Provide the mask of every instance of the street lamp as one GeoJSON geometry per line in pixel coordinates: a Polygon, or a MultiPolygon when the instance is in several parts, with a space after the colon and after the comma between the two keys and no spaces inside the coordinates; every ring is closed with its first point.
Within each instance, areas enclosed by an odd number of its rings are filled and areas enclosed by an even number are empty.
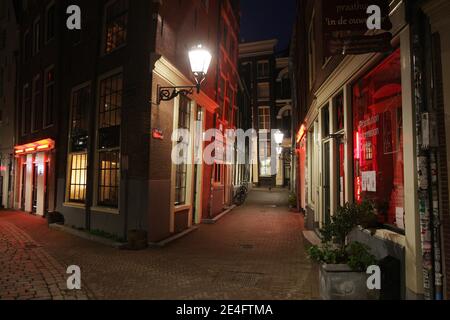
{"type": "Polygon", "coordinates": [[[282,154],[283,150],[282,145],[284,138],[284,134],[279,130],[277,130],[274,135],[274,138],[277,145],[277,154],[280,155],[282,154]]]}
{"type": "Polygon", "coordinates": [[[196,85],[194,86],[186,86],[166,87],[162,87],[158,86],[158,106],[161,101],[170,101],[180,95],[189,95],[194,93],[195,89],[198,95],[200,92],[201,86],[205,79],[212,59],[211,53],[205,48],[201,44],[189,51],[189,58],[190,62],[191,70],[194,76],[196,85]]]}
{"type": "Polygon", "coordinates": [[[281,145],[283,142],[284,138],[284,134],[279,130],[277,130],[274,135],[275,140],[276,144],[281,145]]]}

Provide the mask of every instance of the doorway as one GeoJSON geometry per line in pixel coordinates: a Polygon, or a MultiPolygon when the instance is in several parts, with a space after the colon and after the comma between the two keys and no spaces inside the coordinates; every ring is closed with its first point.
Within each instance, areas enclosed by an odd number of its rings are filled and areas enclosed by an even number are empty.
{"type": "Polygon", "coordinates": [[[21,205],[20,207],[22,211],[25,211],[26,209],[26,178],[27,168],[27,164],[25,163],[26,164],[22,164],[22,170],[21,189],[21,205]]]}
{"type": "Polygon", "coordinates": [[[33,171],[32,196],[32,213],[37,213],[37,207],[38,189],[38,181],[39,173],[38,166],[39,165],[35,164],[33,166],[33,171]]]}
{"type": "Polygon", "coordinates": [[[203,165],[202,167],[203,159],[203,132],[204,112],[202,108],[198,106],[196,117],[195,147],[194,150],[195,159],[193,167],[194,167],[193,173],[194,181],[193,203],[192,226],[200,223],[202,207],[202,173],[203,165]]]}
{"type": "Polygon", "coordinates": [[[3,176],[0,175],[0,208],[3,208],[3,176]]]}
{"type": "Polygon", "coordinates": [[[330,166],[331,142],[327,141],[323,143],[323,161],[322,176],[323,174],[322,181],[323,202],[322,213],[323,223],[329,223],[331,218],[331,173],[330,175],[331,170],[330,166]]]}

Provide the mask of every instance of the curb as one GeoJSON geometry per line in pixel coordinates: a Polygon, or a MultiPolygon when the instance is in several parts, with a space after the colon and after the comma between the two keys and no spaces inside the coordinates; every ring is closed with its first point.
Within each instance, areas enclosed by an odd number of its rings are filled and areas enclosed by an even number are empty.
{"type": "Polygon", "coordinates": [[[186,236],[199,228],[198,226],[194,226],[182,232],[163,240],[159,242],[150,242],[148,243],[149,247],[161,248],[166,246],[171,243],[181,238],[186,236]]]}
{"type": "Polygon", "coordinates": [[[111,240],[107,239],[97,236],[89,234],[83,231],[75,230],[75,229],[58,224],[49,224],[49,228],[71,234],[80,238],[98,243],[111,247],[118,249],[120,249],[124,248],[127,244],[125,243],[121,243],[111,240]]]}
{"type": "Polygon", "coordinates": [[[236,208],[238,206],[234,205],[224,211],[222,213],[211,219],[202,219],[202,224],[214,224],[216,223],[226,215],[236,208]]]}
{"type": "Polygon", "coordinates": [[[306,240],[312,245],[318,245],[321,243],[321,239],[319,237],[316,233],[317,232],[311,231],[303,231],[303,235],[306,240]]]}

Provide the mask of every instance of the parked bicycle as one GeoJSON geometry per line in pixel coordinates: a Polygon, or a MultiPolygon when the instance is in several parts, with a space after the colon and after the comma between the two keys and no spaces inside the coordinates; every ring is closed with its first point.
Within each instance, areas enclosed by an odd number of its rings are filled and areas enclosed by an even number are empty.
{"type": "Polygon", "coordinates": [[[233,199],[234,204],[235,204],[238,206],[240,206],[244,204],[246,200],[248,192],[248,183],[246,182],[244,182],[239,188],[236,193],[233,199]]]}

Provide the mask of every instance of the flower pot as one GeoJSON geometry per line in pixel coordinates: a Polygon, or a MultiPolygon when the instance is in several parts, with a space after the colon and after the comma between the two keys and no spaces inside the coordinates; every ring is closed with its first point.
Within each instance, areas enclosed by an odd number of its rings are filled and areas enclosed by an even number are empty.
{"type": "Polygon", "coordinates": [[[128,233],[128,241],[127,248],[131,250],[142,250],[147,248],[148,246],[148,239],[147,232],[144,230],[129,230],[128,233]]]}
{"type": "Polygon", "coordinates": [[[352,270],[348,265],[344,264],[333,265],[329,264],[323,264],[320,268],[320,295],[323,300],[379,300],[379,294],[377,291],[369,290],[367,284],[368,275],[364,272],[357,272],[352,270]]]}

